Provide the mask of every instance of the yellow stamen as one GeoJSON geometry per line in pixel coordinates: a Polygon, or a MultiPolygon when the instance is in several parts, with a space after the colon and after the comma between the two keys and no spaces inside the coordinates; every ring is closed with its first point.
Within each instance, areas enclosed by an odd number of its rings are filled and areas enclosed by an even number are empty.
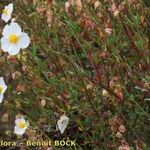
{"type": "Polygon", "coordinates": [[[0,84],[0,93],[2,93],[3,89],[3,88],[0,84]]]}
{"type": "Polygon", "coordinates": [[[18,125],[18,127],[23,129],[24,128],[26,127],[26,123],[24,122],[19,122],[18,125]]]}
{"type": "Polygon", "coordinates": [[[3,13],[7,15],[8,14],[8,10],[6,9],[5,9],[1,11],[3,12],[3,13]]]}
{"type": "Polygon", "coordinates": [[[19,38],[17,35],[13,34],[12,33],[9,37],[9,42],[13,44],[16,44],[18,42],[19,38]]]}

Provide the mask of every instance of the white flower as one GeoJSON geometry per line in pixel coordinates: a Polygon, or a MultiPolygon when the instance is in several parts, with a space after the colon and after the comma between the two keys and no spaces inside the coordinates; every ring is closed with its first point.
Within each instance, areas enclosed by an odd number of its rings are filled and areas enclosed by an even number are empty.
{"type": "Polygon", "coordinates": [[[0,77],[0,103],[2,103],[3,97],[4,94],[7,88],[7,86],[4,81],[4,78],[2,77],[0,77]]]}
{"type": "Polygon", "coordinates": [[[14,129],[14,133],[18,135],[23,135],[28,127],[29,126],[29,122],[24,119],[24,117],[19,117],[21,118],[17,118],[15,121],[15,125],[16,124],[14,129]]]}
{"type": "Polygon", "coordinates": [[[27,33],[22,32],[21,29],[21,28],[17,23],[13,22],[11,23],[9,24],[11,25],[6,25],[4,28],[2,33],[3,37],[1,39],[1,47],[4,52],[8,52],[10,55],[14,55],[18,54],[21,48],[23,49],[28,47],[30,43],[30,39],[27,33]]]}
{"type": "Polygon", "coordinates": [[[13,5],[11,2],[9,5],[5,6],[5,7],[2,12],[3,12],[1,16],[1,19],[5,21],[6,23],[11,19],[11,15],[13,11],[13,5]]]}
{"type": "Polygon", "coordinates": [[[60,118],[57,122],[57,124],[56,128],[60,130],[61,134],[63,134],[69,122],[69,118],[64,114],[65,115],[60,116],[60,118]]]}

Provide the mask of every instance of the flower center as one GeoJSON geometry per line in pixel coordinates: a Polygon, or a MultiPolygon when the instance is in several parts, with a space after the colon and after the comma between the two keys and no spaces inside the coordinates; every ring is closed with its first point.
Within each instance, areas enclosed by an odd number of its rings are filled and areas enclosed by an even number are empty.
{"type": "Polygon", "coordinates": [[[6,9],[5,9],[1,11],[3,12],[3,13],[7,15],[8,14],[8,10],[6,9]]]}
{"type": "Polygon", "coordinates": [[[2,85],[0,85],[0,93],[2,93],[3,89],[2,85]]]}
{"type": "Polygon", "coordinates": [[[19,122],[18,125],[18,127],[23,129],[24,128],[26,127],[26,123],[24,122],[19,122]]]}
{"type": "Polygon", "coordinates": [[[16,44],[18,42],[19,38],[17,35],[13,34],[12,33],[9,37],[9,42],[13,44],[16,44]]]}

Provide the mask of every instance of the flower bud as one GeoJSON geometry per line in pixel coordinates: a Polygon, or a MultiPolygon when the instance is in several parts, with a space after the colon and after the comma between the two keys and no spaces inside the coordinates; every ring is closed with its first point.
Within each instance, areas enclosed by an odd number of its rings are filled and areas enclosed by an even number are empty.
{"type": "Polygon", "coordinates": [[[97,0],[94,4],[94,8],[96,9],[100,6],[100,2],[98,1],[97,0]]]}
{"type": "Polygon", "coordinates": [[[76,10],[77,14],[81,13],[82,9],[82,4],[81,0],[76,0],[75,2],[76,6],[76,10]]]}
{"type": "Polygon", "coordinates": [[[44,99],[41,100],[41,105],[44,107],[46,104],[46,100],[44,99]]]}
{"type": "Polygon", "coordinates": [[[122,134],[119,132],[117,132],[117,134],[115,136],[120,139],[121,137],[122,139],[122,134]]]}
{"type": "Polygon", "coordinates": [[[114,13],[114,17],[118,17],[120,12],[118,11],[120,10],[115,10],[117,11],[114,11],[113,15],[114,13]]]}
{"type": "Polygon", "coordinates": [[[108,92],[107,90],[103,89],[102,91],[102,95],[105,97],[107,97],[109,93],[108,92]]]}
{"type": "Polygon", "coordinates": [[[87,85],[87,89],[92,89],[93,85],[93,83],[91,82],[87,85]]]}
{"type": "Polygon", "coordinates": [[[105,32],[110,35],[112,34],[112,29],[110,28],[105,28],[105,32]]]}
{"type": "Polygon", "coordinates": [[[70,5],[69,1],[68,3],[67,1],[65,4],[65,11],[68,12],[70,5]]]}
{"type": "Polygon", "coordinates": [[[118,129],[121,133],[124,133],[126,130],[127,129],[123,126],[125,125],[120,125],[118,129]]]}

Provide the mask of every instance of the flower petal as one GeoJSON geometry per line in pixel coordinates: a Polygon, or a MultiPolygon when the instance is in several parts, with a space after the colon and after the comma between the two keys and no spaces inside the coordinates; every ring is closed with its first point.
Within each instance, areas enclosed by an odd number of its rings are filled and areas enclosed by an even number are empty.
{"type": "Polygon", "coordinates": [[[6,91],[7,87],[7,85],[6,85],[3,77],[0,77],[0,85],[2,86],[3,90],[4,91],[0,94],[2,94],[6,91]]]}
{"type": "Polygon", "coordinates": [[[57,125],[59,130],[60,130],[61,134],[63,134],[69,122],[69,118],[65,115],[63,115],[59,118],[61,119],[57,121],[57,125]]]}
{"type": "Polygon", "coordinates": [[[17,118],[15,121],[16,126],[19,122],[26,122],[24,118],[22,116],[21,118],[17,118]]]}
{"type": "Polygon", "coordinates": [[[6,51],[10,54],[8,55],[15,55],[19,53],[20,49],[19,45],[15,44],[11,44],[8,50],[6,51]]]}
{"type": "Polygon", "coordinates": [[[11,15],[13,11],[13,3],[10,3],[8,6],[8,10],[11,15]]]}
{"type": "MultiPolygon", "coordinates": [[[[6,85],[3,77],[0,77],[0,86],[2,86],[2,90],[0,94],[3,95],[5,92],[7,88],[7,85],[6,85]]],[[[3,99],[3,96],[2,97],[3,99]]]]}
{"type": "Polygon", "coordinates": [[[8,38],[2,37],[1,40],[1,47],[4,52],[7,52],[10,46],[10,44],[8,40],[8,38]]]}
{"type": "Polygon", "coordinates": [[[4,77],[0,77],[0,84],[5,84],[4,81],[4,77]]]}
{"type": "Polygon", "coordinates": [[[21,33],[21,28],[18,23],[14,22],[10,23],[10,30],[11,32],[9,33],[14,34],[20,35],[21,33]]]}
{"type": "Polygon", "coordinates": [[[21,28],[18,24],[18,23],[13,22],[11,23],[9,24],[11,25],[5,25],[4,29],[3,30],[2,35],[5,37],[9,37],[10,34],[15,34],[19,35],[23,32],[21,32],[21,28]]]}
{"type": "Polygon", "coordinates": [[[1,19],[5,21],[7,23],[11,18],[11,14],[5,14],[3,13],[1,17],[1,19]]]}
{"type": "Polygon", "coordinates": [[[3,28],[2,34],[4,37],[8,37],[10,33],[10,25],[6,24],[8,25],[4,25],[6,26],[3,28]]]}
{"type": "Polygon", "coordinates": [[[2,93],[6,93],[5,92],[7,88],[7,85],[1,85],[3,86],[3,90],[2,93]]]}
{"type": "Polygon", "coordinates": [[[26,129],[22,129],[17,126],[15,126],[14,131],[15,134],[19,135],[23,135],[25,133],[26,129]]]}
{"type": "Polygon", "coordinates": [[[27,33],[25,33],[23,32],[20,37],[20,39],[18,43],[19,47],[22,48],[27,48],[29,46],[30,42],[30,38],[27,33]]]}
{"type": "Polygon", "coordinates": [[[0,103],[2,103],[3,98],[3,94],[0,94],[0,103]]]}

